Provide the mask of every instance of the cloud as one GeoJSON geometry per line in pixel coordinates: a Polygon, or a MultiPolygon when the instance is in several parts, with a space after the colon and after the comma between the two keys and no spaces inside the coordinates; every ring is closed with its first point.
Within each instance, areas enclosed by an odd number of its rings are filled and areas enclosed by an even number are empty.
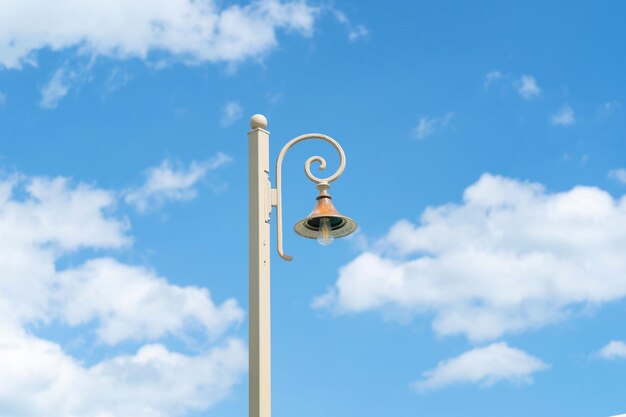
{"type": "Polygon", "coordinates": [[[530,75],[522,75],[517,84],[518,88],[518,93],[525,99],[529,100],[537,97],[541,95],[541,90],[538,86],[534,77],[530,75]]]}
{"type": "Polygon", "coordinates": [[[364,25],[360,24],[356,24],[352,23],[348,17],[342,12],[333,8],[332,12],[338,22],[342,24],[348,31],[348,37],[349,41],[354,42],[358,41],[369,36],[369,31],[364,25]]]}
{"type": "Polygon", "coordinates": [[[0,92],[0,107],[4,106],[6,104],[7,98],[6,94],[2,92],[0,92]]]}
{"type": "Polygon", "coordinates": [[[598,353],[601,358],[608,360],[622,359],[626,359],[626,342],[613,340],[601,349],[598,353]]]}
{"type": "Polygon", "coordinates": [[[49,80],[44,86],[40,88],[40,96],[39,106],[45,109],[52,109],[56,108],[61,100],[73,89],[75,89],[82,84],[91,80],[91,70],[95,64],[95,60],[76,63],[67,62],[61,67],[57,69],[49,80]]]}
{"type": "Polygon", "coordinates": [[[71,49],[81,56],[93,57],[100,56],[114,59],[149,58],[151,54],[158,53],[172,59],[189,63],[215,62],[236,63],[252,58],[262,57],[277,46],[277,31],[283,30],[307,36],[312,35],[315,19],[320,10],[301,1],[258,0],[245,5],[232,5],[225,7],[215,0],[196,1],[192,0],[110,0],[95,7],[90,3],[68,0],[57,1],[53,3],[30,0],[5,0],[0,18],[0,67],[18,69],[25,65],[35,65],[38,51],[47,50],[58,51],[71,49]]]}
{"type": "Polygon", "coordinates": [[[276,105],[280,103],[284,100],[284,94],[280,92],[270,92],[266,94],[267,100],[270,105],[276,105]]]}
{"type": "Polygon", "coordinates": [[[52,77],[45,86],[41,87],[41,98],[39,103],[40,107],[47,109],[52,109],[57,107],[60,100],[66,96],[69,91],[72,78],[74,78],[72,73],[70,73],[64,68],[57,69],[52,77]]]}
{"type": "Polygon", "coordinates": [[[616,169],[610,170],[608,174],[608,178],[611,179],[615,180],[623,184],[626,184],[626,169],[622,168],[618,168],[616,169]]]}
{"type": "MultiPolygon", "coordinates": [[[[108,416],[168,417],[181,415],[191,410],[204,410],[226,396],[245,371],[246,365],[245,349],[240,339],[223,339],[228,330],[240,324],[244,313],[233,299],[216,304],[206,289],[173,285],[146,267],[128,265],[109,257],[94,257],[108,250],[120,251],[131,246],[130,226],[123,216],[115,216],[118,193],[62,178],[30,177],[17,174],[0,178],[0,315],[0,415],[75,417],[108,416]],[[66,352],[61,341],[48,340],[36,335],[49,326],[66,330],[79,330],[92,347],[117,345],[100,359],[85,361],[66,352]],[[162,341],[177,339],[180,351],[172,351],[162,341]],[[190,354],[184,350],[189,340],[197,345],[190,354]]],[[[58,337],[66,332],[42,332],[58,337]]]]}
{"type": "Polygon", "coordinates": [[[160,207],[166,202],[191,200],[197,196],[196,184],[210,172],[216,170],[232,161],[231,157],[219,152],[214,158],[200,162],[193,161],[187,169],[183,168],[178,169],[172,166],[172,162],[165,160],[157,167],[151,168],[146,171],[146,182],[140,187],[125,191],[125,203],[132,205],[141,213],[160,207]]]}
{"type": "Polygon", "coordinates": [[[420,392],[423,391],[439,389],[449,385],[464,383],[479,384],[483,386],[489,386],[502,381],[507,381],[517,383],[532,383],[532,374],[548,368],[547,364],[521,350],[509,347],[506,343],[495,343],[488,346],[473,349],[458,356],[439,363],[436,368],[424,373],[424,379],[414,383],[414,388],[420,392]]]}
{"type": "Polygon", "coordinates": [[[243,108],[239,102],[235,101],[229,101],[224,107],[222,111],[222,115],[221,124],[224,128],[230,126],[242,117],[243,108]]]}
{"type": "Polygon", "coordinates": [[[0,381],[0,412],[4,415],[27,417],[47,416],[52,417],[124,417],[128,416],[145,417],[168,417],[185,415],[188,411],[207,409],[225,397],[239,380],[246,367],[247,357],[242,341],[232,340],[203,354],[192,356],[170,351],[162,344],[150,344],[142,346],[135,354],[114,356],[88,367],[64,353],[59,345],[30,335],[23,331],[0,329],[1,346],[0,369],[3,377],[0,381]]]}
{"type": "Polygon", "coordinates": [[[348,37],[351,42],[354,42],[367,37],[368,35],[369,37],[369,31],[364,25],[358,24],[360,25],[353,26],[349,31],[348,37]]]}
{"type": "Polygon", "coordinates": [[[328,292],[313,301],[316,308],[328,308],[342,314],[379,310],[388,318],[423,315],[433,318],[433,328],[440,335],[463,334],[473,340],[494,339],[506,333],[519,332],[555,323],[589,306],[597,306],[626,297],[626,256],[626,196],[616,200],[607,192],[595,187],[577,186],[568,191],[549,193],[540,185],[488,174],[484,174],[478,181],[465,190],[462,203],[426,208],[417,225],[403,219],[398,221],[373,249],[365,251],[339,270],[338,280],[328,292]]]}
{"type": "Polygon", "coordinates": [[[118,90],[127,84],[132,80],[133,76],[129,73],[119,68],[113,68],[110,72],[104,84],[105,92],[107,94],[111,94],[118,90]]]}
{"type": "Polygon", "coordinates": [[[493,83],[501,79],[503,76],[502,72],[498,71],[489,71],[485,76],[485,78],[483,84],[484,89],[488,89],[493,83]]]}
{"type": "Polygon", "coordinates": [[[556,113],[551,116],[551,123],[554,125],[566,126],[573,125],[576,121],[573,109],[569,105],[565,105],[556,113]]]}
{"type": "Polygon", "coordinates": [[[421,117],[417,126],[413,131],[413,135],[418,139],[422,139],[440,132],[449,125],[454,116],[454,113],[450,112],[440,117],[426,117],[428,116],[421,117]]]}
{"type": "Polygon", "coordinates": [[[154,272],[145,268],[125,265],[110,258],[100,258],[88,261],[81,267],[59,273],[59,282],[61,286],[58,296],[60,315],[69,325],[74,326],[95,322],[98,338],[111,346],[127,340],[156,340],[168,335],[182,335],[190,326],[202,329],[210,339],[215,339],[222,335],[229,327],[242,321],[244,315],[235,300],[231,299],[218,306],[213,303],[208,290],[196,287],[180,287],[168,284],[166,280],[157,276],[154,272]],[[125,288],[124,292],[120,294],[119,288],[125,288]]]}

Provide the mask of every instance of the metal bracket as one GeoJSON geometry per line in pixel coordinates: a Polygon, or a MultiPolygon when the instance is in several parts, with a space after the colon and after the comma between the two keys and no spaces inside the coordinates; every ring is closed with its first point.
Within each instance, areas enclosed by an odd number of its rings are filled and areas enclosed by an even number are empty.
{"type": "Polygon", "coordinates": [[[265,222],[268,223],[270,222],[271,216],[273,196],[271,184],[269,177],[269,173],[266,171],[264,171],[267,177],[267,185],[265,194],[264,203],[265,222]]]}

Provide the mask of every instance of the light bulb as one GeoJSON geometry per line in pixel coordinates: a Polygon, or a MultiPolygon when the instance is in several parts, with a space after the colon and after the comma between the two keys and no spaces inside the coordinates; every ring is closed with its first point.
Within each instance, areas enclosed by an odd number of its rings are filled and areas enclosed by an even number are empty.
{"type": "Polygon", "coordinates": [[[332,234],[332,230],[331,226],[330,219],[326,217],[320,219],[319,230],[319,234],[317,240],[321,245],[326,246],[330,245],[334,241],[334,237],[332,234]]]}

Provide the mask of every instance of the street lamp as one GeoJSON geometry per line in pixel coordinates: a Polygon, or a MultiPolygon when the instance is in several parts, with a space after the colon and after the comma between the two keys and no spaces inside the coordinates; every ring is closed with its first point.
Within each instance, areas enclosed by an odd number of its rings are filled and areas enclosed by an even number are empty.
{"type": "Polygon", "coordinates": [[[318,139],[328,142],[338,151],[340,158],[340,166],[334,174],[326,178],[319,178],[311,173],[311,166],[315,161],[323,171],[327,163],[321,156],[313,156],[305,161],[305,175],[315,183],[319,192],[315,208],[311,214],[297,223],[294,228],[295,232],[304,237],[316,239],[323,245],[331,243],[333,239],[349,235],[356,230],[356,223],[351,219],[340,214],[334,207],[329,193],[330,183],[338,178],[344,171],[346,162],[345,154],[338,142],[326,135],[314,133],[298,136],[285,144],[278,156],[276,164],[276,189],[272,188],[269,175],[269,133],[266,129],[268,120],[262,115],[256,114],[250,120],[248,173],[249,187],[249,417],[271,417],[271,369],[270,316],[270,215],[273,207],[276,207],[277,241],[277,249],[280,257],[288,261],[293,259],[283,251],[282,228],[282,162],[288,150],[295,144],[308,139],[318,139]]]}

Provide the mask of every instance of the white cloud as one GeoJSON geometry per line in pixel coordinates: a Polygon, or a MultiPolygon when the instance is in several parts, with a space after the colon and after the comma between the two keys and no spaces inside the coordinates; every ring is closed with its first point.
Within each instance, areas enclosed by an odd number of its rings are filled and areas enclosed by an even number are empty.
{"type": "Polygon", "coordinates": [[[94,258],[93,252],[127,248],[132,242],[127,221],[114,215],[118,194],[81,183],[75,185],[65,178],[32,178],[16,175],[0,179],[0,315],[0,414],[24,417],[95,417],[166,417],[182,415],[189,411],[206,409],[229,393],[246,369],[245,349],[240,340],[221,340],[222,335],[242,321],[243,312],[233,299],[216,305],[205,288],[173,286],[148,268],[127,265],[108,257],[94,258]],[[51,324],[69,329],[76,328],[96,346],[117,345],[116,351],[107,352],[104,358],[88,364],[64,351],[59,341],[46,340],[37,336],[39,330],[51,324]],[[193,354],[172,351],[158,341],[171,338],[198,344],[193,354]],[[71,257],[78,253],[88,256],[71,257]]]}
{"type": "Polygon", "coordinates": [[[450,112],[440,117],[429,117],[427,116],[421,117],[417,126],[413,131],[413,135],[418,139],[423,139],[439,132],[449,125],[454,116],[454,113],[450,112]]]}
{"type": "Polygon", "coordinates": [[[626,169],[622,168],[618,168],[616,169],[610,170],[608,174],[608,178],[615,180],[623,184],[626,184],[626,169]]]}
{"type": "Polygon", "coordinates": [[[113,93],[121,88],[130,82],[133,78],[131,74],[119,68],[113,68],[107,77],[105,84],[105,90],[107,94],[113,93]]]}
{"type": "Polygon", "coordinates": [[[484,79],[483,86],[486,90],[487,89],[495,82],[501,79],[503,76],[502,72],[495,70],[497,71],[491,71],[486,74],[484,79]]]}
{"type": "Polygon", "coordinates": [[[221,3],[214,0],[195,1],[191,0],[110,0],[95,6],[91,3],[71,0],[44,2],[33,0],[3,0],[0,18],[0,65],[9,68],[19,68],[26,64],[35,64],[37,52],[44,49],[58,51],[72,48],[84,56],[102,56],[118,59],[136,58],[145,59],[153,52],[164,53],[173,58],[190,63],[205,62],[219,62],[236,63],[248,59],[265,55],[277,45],[277,31],[282,30],[297,32],[306,36],[311,35],[318,10],[301,1],[258,0],[242,6],[236,4],[221,8],[221,3]]]}
{"type": "Polygon", "coordinates": [[[151,209],[157,208],[170,201],[184,201],[194,199],[197,195],[196,184],[209,173],[229,163],[232,159],[231,157],[219,152],[216,156],[206,161],[199,162],[193,161],[187,169],[182,168],[176,169],[169,160],[165,160],[157,167],[151,168],[146,171],[146,180],[143,186],[129,190],[125,194],[125,202],[132,205],[140,212],[145,212],[151,209]]]}
{"type": "Polygon", "coordinates": [[[534,77],[530,75],[522,75],[517,84],[518,86],[518,92],[523,98],[528,100],[540,96],[542,90],[538,86],[534,77]]]}
{"type": "Polygon", "coordinates": [[[226,127],[230,126],[242,117],[243,109],[240,103],[236,101],[229,101],[223,108],[222,113],[221,126],[226,127]]]}
{"type": "Polygon", "coordinates": [[[355,42],[361,39],[365,38],[369,35],[369,31],[364,25],[360,24],[356,24],[352,23],[344,13],[333,8],[332,12],[338,22],[342,24],[348,31],[348,38],[351,42],[355,42]]]}
{"type": "Polygon", "coordinates": [[[626,359],[626,342],[613,340],[601,349],[598,353],[601,358],[608,360],[622,359],[626,359]]]}
{"type": "Polygon", "coordinates": [[[244,315],[234,299],[229,299],[218,307],[212,302],[209,292],[205,289],[194,287],[180,287],[168,284],[166,280],[157,276],[154,272],[144,268],[125,265],[110,258],[102,258],[88,261],[81,267],[59,273],[59,280],[62,289],[58,295],[61,317],[72,326],[94,322],[97,322],[96,331],[99,339],[110,345],[114,345],[126,340],[156,340],[169,334],[181,335],[192,325],[204,330],[212,340],[220,336],[231,326],[242,321],[244,315]],[[120,294],[119,288],[125,288],[124,292],[120,294]]]}
{"type": "Polygon", "coordinates": [[[50,311],[53,307],[52,290],[58,279],[55,269],[55,261],[61,256],[87,247],[104,249],[126,247],[132,240],[125,234],[129,227],[125,221],[104,216],[104,210],[113,206],[115,202],[114,194],[81,184],[71,189],[66,179],[33,178],[26,181],[16,178],[0,180],[0,233],[3,237],[0,246],[0,303],[0,317],[7,322],[15,321],[19,322],[44,321],[51,316],[50,311]],[[27,196],[22,201],[15,197],[16,189],[27,196]]]}
{"type": "Polygon", "coordinates": [[[35,177],[27,180],[23,187],[29,198],[23,202],[12,197],[17,186],[23,184],[24,180],[15,177],[0,181],[0,214],[0,229],[5,242],[10,241],[16,245],[51,245],[66,251],[72,251],[86,247],[117,248],[130,244],[130,239],[125,233],[129,227],[126,221],[105,216],[102,211],[115,204],[115,196],[111,193],[82,183],[72,188],[68,179],[60,177],[54,178],[35,177]]]}
{"type": "Polygon", "coordinates": [[[349,29],[348,38],[351,42],[355,42],[361,39],[365,38],[369,36],[369,30],[364,25],[360,24],[354,26],[349,29]]]}
{"type": "Polygon", "coordinates": [[[44,86],[40,88],[40,96],[39,106],[45,109],[52,109],[56,108],[61,100],[68,94],[71,89],[76,89],[77,86],[90,80],[91,78],[91,70],[95,64],[95,60],[78,63],[67,63],[57,69],[49,80],[44,86]]]}
{"type": "Polygon", "coordinates": [[[417,225],[405,220],[398,221],[379,243],[377,251],[366,251],[340,269],[337,282],[326,294],[314,300],[314,307],[330,308],[340,313],[353,313],[379,310],[389,317],[423,314],[433,317],[433,329],[441,335],[464,334],[473,340],[493,339],[509,332],[518,332],[554,323],[588,306],[597,306],[626,297],[626,197],[616,200],[608,193],[595,187],[578,186],[566,192],[549,193],[541,185],[486,174],[465,190],[463,203],[426,208],[417,225]]]}
{"type": "Polygon", "coordinates": [[[56,108],[61,99],[65,97],[69,91],[71,81],[73,77],[65,68],[58,68],[52,77],[45,86],[41,87],[41,98],[39,104],[42,108],[51,109],[56,108]]]}
{"type": "Polygon", "coordinates": [[[135,354],[115,356],[88,367],[64,353],[59,345],[33,336],[23,331],[0,329],[2,344],[0,348],[0,373],[4,376],[0,380],[0,412],[4,415],[27,417],[95,417],[168,417],[185,415],[188,411],[206,409],[225,397],[246,369],[247,356],[242,341],[233,340],[199,355],[192,356],[174,352],[159,344],[144,345],[135,354]]]}
{"type": "Polygon", "coordinates": [[[556,125],[566,126],[573,125],[576,121],[573,109],[569,105],[565,105],[556,113],[551,116],[551,124],[556,125]]]}
{"type": "Polygon", "coordinates": [[[548,368],[547,364],[521,350],[509,347],[506,343],[495,343],[488,346],[474,349],[455,357],[439,363],[436,368],[424,373],[424,379],[416,382],[414,386],[417,391],[424,391],[438,389],[452,384],[465,383],[479,384],[483,386],[489,386],[502,381],[507,381],[517,383],[532,383],[532,374],[548,368]]]}

